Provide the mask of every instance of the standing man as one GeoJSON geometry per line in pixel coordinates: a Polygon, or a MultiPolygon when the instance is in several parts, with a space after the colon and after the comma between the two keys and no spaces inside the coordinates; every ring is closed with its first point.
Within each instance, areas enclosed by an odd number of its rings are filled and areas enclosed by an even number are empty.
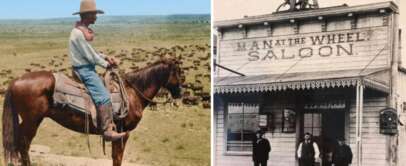
{"type": "Polygon", "coordinates": [[[114,131],[115,127],[112,115],[112,105],[109,92],[105,87],[102,81],[96,72],[95,67],[96,65],[107,68],[117,65],[115,59],[106,56],[95,51],[89,42],[93,41],[94,37],[94,33],[89,27],[90,24],[94,24],[97,18],[96,14],[103,14],[104,12],[96,8],[96,4],[94,0],[81,0],[80,11],[73,14],[74,15],[80,14],[81,20],[77,22],[70,35],[69,44],[69,53],[73,68],[74,71],[85,85],[89,92],[97,108],[97,122],[100,132],[105,140],[110,141],[114,141],[123,137],[128,133],[118,133],[114,131]]]}
{"type": "Polygon", "coordinates": [[[332,160],[334,166],[349,166],[352,162],[353,155],[351,149],[348,145],[345,144],[345,140],[344,138],[340,138],[338,139],[337,140],[338,144],[336,148],[333,153],[332,160]]]}
{"type": "Polygon", "coordinates": [[[314,166],[315,160],[317,160],[318,159],[320,154],[319,149],[317,143],[313,142],[312,137],[310,133],[305,133],[304,140],[304,141],[300,143],[297,151],[297,155],[299,159],[299,165],[302,166],[314,166]]]}
{"type": "Polygon", "coordinates": [[[259,130],[256,133],[255,138],[253,141],[253,152],[252,156],[254,164],[254,166],[267,166],[267,161],[269,157],[269,152],[271,151],[271,147],[269,141],[265,138],[263,138],[264,132],[265,131],[259,130]]]}

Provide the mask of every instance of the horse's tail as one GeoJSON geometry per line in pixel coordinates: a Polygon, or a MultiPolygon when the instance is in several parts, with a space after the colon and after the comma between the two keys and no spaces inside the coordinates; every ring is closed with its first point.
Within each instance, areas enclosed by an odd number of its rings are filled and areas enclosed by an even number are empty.
{"type": "Polygon", "coordinates": [[[13,108],[12,97],[11,88],[9,87],[5,95],[3,114],[2,121],[2,130],[3,128],[2,135],[3,141],[4,155],[4,159],[5,165],[18,165],[19,160],[18,143],[19,126],[18,125],[18,114],[13,108]]]}

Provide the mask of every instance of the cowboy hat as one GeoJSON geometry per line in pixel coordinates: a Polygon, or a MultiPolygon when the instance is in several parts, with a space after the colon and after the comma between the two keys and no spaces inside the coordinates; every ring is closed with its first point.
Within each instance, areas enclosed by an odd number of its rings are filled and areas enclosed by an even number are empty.
{"type": "Polygon", "coordinates": [[[95,0],[82,0],[80,6],[80,11],[78,12],[73,13],[73,15],[82,14],[82,13],[95,12],[99,14],[104,14],[104,11],[102,10],[100,10],[96,8],[96,4],[95,0]]]}

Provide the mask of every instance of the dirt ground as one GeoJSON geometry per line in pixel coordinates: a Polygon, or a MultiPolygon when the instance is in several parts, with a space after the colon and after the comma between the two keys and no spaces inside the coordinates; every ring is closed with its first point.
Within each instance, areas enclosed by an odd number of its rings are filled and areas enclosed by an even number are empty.
{"type": "MultiPolygon", "coordinates": [[[[58,155],[50,153],[50,149],[48,146],[40,145],[32,145],[30,152],[34,165],[49,166],[109,166],[112,164],[112,160],[108,159],[93,158],[85,157],[68,156],[64,155],[58,155]]],[[[124,161],[122,165],[125,166],[145,166],[147,165],[143,165],[131,163],[127,161],[124,161]]]]}

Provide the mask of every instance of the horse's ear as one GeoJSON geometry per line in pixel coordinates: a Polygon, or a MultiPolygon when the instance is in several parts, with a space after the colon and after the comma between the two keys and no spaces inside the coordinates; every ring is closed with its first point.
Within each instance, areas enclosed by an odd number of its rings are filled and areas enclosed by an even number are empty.
{"type": "Polygon", "coordinates": [[[165,62],[171,61],[177,58],[176,55],[166,54],[160,59],[165,61],[167,61],[165,62]]]}
{"type": "Polygon", "coordinates": [[[164,63],[169,65],[178,64],[177,60],[174,58],[162,58],[161,61],[164,62],[164,63]]]}
{"type": "Polygon", "coordinates": [[[170,58],[170,55],[166,54],[163,56],[162,55],[162,60],[166,61],[166,60],[170,58]]]}
{"type": "Polygon", "coordinates": [[[176,57],[172,57],[167,59],[168,61],[166,62],[177,65],[180,64],[180,58],[176,57]]]}
{"type": "Polygon", "coordinates": [[[168,65],[168,67],[172,67],[172,63],[171,60],[165,57],[161,57],[163,58],[160,58],[159,62],[163,64],[168,65]]]}
{"type": "Polygon", "coordinates": [[[181,59],[178,58],[174,59],[175,64],[179,65],[180,64],[181,64],[180,60],[181,59]]]}

